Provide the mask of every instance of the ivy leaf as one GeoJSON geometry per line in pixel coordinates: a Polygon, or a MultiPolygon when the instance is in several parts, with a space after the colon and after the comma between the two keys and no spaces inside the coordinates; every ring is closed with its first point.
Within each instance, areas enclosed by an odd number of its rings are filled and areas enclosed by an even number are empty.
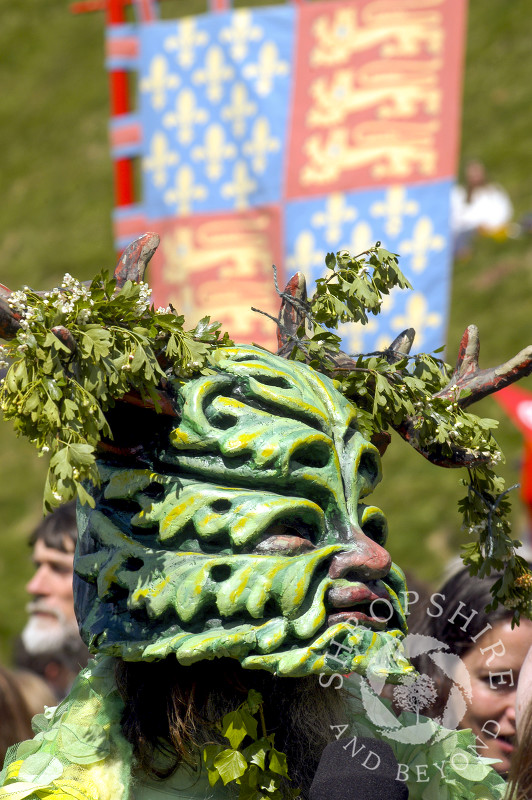
{"type": "Polygon", "coordinates": [[[257,713],[262,702],[262,695],[257,691],[251,688],[248,693],[247,700],[247,704],[250,711],[253,714],[257,713]]]}
{"type": "Polygon", "coordinates": [[[228,749],[223,751],[215,758],[213,763],[225,786],[231,781],[235,781],[243,775],[247,768],[247,763],[242,754],[237,750],[232,750],[228,749]]]}
{"type": "Polygon", "coordinates": [[[239,710],[231,712],[225,715],[222,722],[222,732],[225,738],[227,738],[233,748],[236,749],[247,735],[256,740],[257,732],[257,722],[245,708],[241,707],[239,710]]]}
{"type": "Polygon", "coordinates": [[[258,766],[261,770],[265,770],[265,762],[267,753],[270,749],[270,744],[267,739],[262,738],[247,746],[242,752],[246,760],[247,761],[258,766]]]}
{"type": "Polygon", "coordinates": [[[285,754],[272,748],[269,758],[269,769],[273,772],[278,774],[282,776],[288,777],[287,759],[285,754]]]}

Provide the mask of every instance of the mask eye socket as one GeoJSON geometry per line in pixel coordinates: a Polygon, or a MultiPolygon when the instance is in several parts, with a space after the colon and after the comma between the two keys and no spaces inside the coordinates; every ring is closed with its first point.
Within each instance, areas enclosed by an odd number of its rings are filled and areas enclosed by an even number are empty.
{"type": "Polygon", "coordinates": [[[358,468],[359,474],[364,480],[367,487],[371,490],[378,483],[380,472],[379,460],[377,454],[372,450],[365,450],[361,455],[358,468]]]}
{"type": "Polygon", "coordinates": [[[230,501],[223,498],[221,498],[211,503],[211,509],[215,512],[219,514],[225,513],[231,510],[232,505],[230,501]]]}
{"type": "Polygon", "coordinates": [[[379,508],[359,505],[359,525],[364,534],[373,541],[382,546],[385,546],[388,531],[386,518],[379,508]]]}
{"type": "Polygon", "coordinates": [[[255,545],[254,552],[262,554],[298,555],[315,549],[311,528],[304,523],[298,521],[297,523],[291,522],[275,522],[265,531],[260,541],[255,545]]]}
{"type": "Polygon", "coordinates": [[[297,449],[293,454],[291,460],[291,467],[296,468],[299,466],[315,468],[323,468],[327,466],[331,457],[331,448],[326,444],[322,442],[313,442],[311,443],[306,443],[297,449]]]}

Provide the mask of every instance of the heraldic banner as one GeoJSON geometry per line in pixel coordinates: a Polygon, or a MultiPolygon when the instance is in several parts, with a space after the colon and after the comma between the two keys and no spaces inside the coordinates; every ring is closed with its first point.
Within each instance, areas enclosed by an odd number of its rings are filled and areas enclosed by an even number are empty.
{"type": "Polygon", "coordinates": [[[431,350],[444,345],[451,267],[449,199],[457,162],[465,0],[325,0],[212,12],[186,18],[107,26],[107,68],[135,70],[138,84],[138,111],[112,117],[111,136],[115,159],[140,157],[142,184],[140,202],[115,209],[115,233],[118,247],[149,229],[160,233],[162,242],[149,274],[156,305],[174,305],[192,325],[207,313],[221,321],[235,340],[275,347],[273,322],[251,310],[252,305],[275,316],[279,307],[271,266],[277,266],[280,285],[297,270],[304,272],[311,292],[314,279],[325,275],[325,253],[345,249],[357,255],[376,242],[401,255],[400,266],[414,287],[414,292],[395,291],[385,300],[384,313],[366,326],[346,326],[342,332],[344,349],[351,353],[383,348],[406,326],[417,329],[416,347],[431,350]]]}

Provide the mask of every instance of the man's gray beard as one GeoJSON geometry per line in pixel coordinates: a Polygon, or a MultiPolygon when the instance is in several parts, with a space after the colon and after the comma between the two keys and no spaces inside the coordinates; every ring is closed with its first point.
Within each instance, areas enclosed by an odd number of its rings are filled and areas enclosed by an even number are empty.
{"type": "MultiPolygon", "coordinates": [[[[47,609],[47,613],[53,614],[55,620],[31,614],[29,619],[21,634],[21,640],[27,652],[31,655],[40,655],[48,653],[52,655],[60,655],[60,651],[79,649],[80,637],[77,624],[67,621],[62,613],[56,610],[47,609]]],[[[30,605],[29,611],[33,610],[30,605]]]]}

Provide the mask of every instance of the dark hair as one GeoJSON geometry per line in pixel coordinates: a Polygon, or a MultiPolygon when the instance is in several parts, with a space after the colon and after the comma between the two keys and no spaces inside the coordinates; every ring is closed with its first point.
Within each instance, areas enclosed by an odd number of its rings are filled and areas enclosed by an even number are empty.
{"type": "MultiPolygon", "coordinates": [[[[421,634],[432,637],[442,643],[448,645],[448,652],[462,658],[470,650],[477,646],[483,632],[488,633],[497,623],[512,620],[512,610],[500,605],[494,610],[486,610],[492,601],[491,586],[502,574],[493,574],[488,578],[482,579],[470,576],[467,568],[463,568],[446,581],[442,587],[412,613],[409,619],[409,633],[421,634]]],[[[412,663],[421,674],[430,676],[436,685],[438,699],[425,714],[435,718],[440,716],[447,702],[452,683],[448,676],[444,676],[429,656],[422,655],[412,659],[412,663]]]]}
{"type": "Polygon", "coordinates": [[[42,520],[32,533],[29,539],[29,544],[32,548],[38,540],[42,540],[46,546],[63,552],[70,553],[74,551],[78,536],[77,522],[76,517],[76,501],[70,501],[56,509],[42,520]]]}
{"type": "Polygon", "coordinates": [[[343,721],[345,714],[346,693],[333,687],[321,688],[315,675],[294,679],[277,677],[262,670],[245,670],[236,660],[224,658],[183,667],[173,655],[163,660],[152,662],[127,662],[117,658],[115,671],[117,686],[125,705],[122,720],[122,731],[133,747],[136,762],[147,774],[163,778],[168,776],[179,767],[188,767],[193,773],[199,766],[199,749],[206,744],[222,740],[216,726],[225,714],[236,709],[246,698],[250,687],[262,693],[264,717],[268,734],[275,734],[275,748],[286,753],[291,780],[286,789],[299,787],[306,797],[324,747],[334,738],[330,726],[343,721]]]}
{"type": "Polygon", "coordinates": [[[495,610],[485,611],[492,601],[490,588],[497,579],[502,578],[502,574],[492,574],[489,578],[483,579],[470,576],[467,569],[463,568],[446,581],[442,587],[413,612],[409,620],[409,632],[419,633],[431,636],[447,644],[454,655],[463,656],[476,644],[475,638],[488,627],[512,618],[512,611],[500,604],[495,610]],[[471,616],[470,621],[465,620],[471,616]]]}

